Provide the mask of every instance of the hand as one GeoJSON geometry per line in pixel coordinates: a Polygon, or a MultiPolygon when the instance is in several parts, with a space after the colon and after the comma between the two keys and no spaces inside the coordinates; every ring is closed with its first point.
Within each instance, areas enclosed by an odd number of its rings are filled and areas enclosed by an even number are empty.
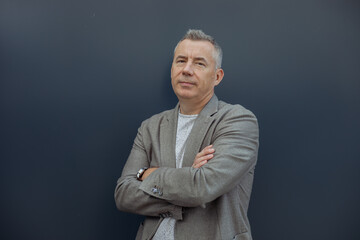
{"type": "Polygon", "coordinates": [[[194,168],[199,168],[208,162],[208,160],[212,159],[214,155],[212,154],[216,151],[214,150],[216,149],[212,148],[212,145],[210,145],[206,147],[200,152],[196,155],[194,162],[192,166],[194,168]]]}

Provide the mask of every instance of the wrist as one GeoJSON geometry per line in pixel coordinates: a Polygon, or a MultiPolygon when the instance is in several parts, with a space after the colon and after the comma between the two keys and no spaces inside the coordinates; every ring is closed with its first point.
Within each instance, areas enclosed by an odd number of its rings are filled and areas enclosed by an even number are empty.
{"type": "Polygon", "coordinates": [[[149,168],[145,170],[140,178],[140,181],[142,181],[146,179],[151,173],[158,169],[157,167],[153,168],[149,168]]]}
{"type": "Polygon", "coordinates": [[[142,177],[147,169],[148,169],[148,167],[144,167],[140,169],[139,170],[136,175],[137,180],[142,180],[142,177]]]}

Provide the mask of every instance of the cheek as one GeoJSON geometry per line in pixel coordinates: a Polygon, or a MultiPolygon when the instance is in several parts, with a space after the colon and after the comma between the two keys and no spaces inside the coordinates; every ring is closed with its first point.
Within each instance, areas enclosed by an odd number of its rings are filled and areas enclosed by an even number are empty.
{"type": "Polygon", "coordinates": [[[216,79],[214,75],[215,74],[206,74],[206,76],[204,76],[204,80],[206,81],[203,81],[203,86],[204,84],[207,88],[211,88],[215,86],[216,79]]]}
{"type": "Polygon", "coordinates": [[[173,70],[171,70],[171,75],[170,73],[171,80],[171,84],[173,84],[174,80],[174,76],[175,78],[173,70]]]}
{"type": "Polygon", "coordinates": [[[177,70],[172,68],[171,71],[171,76],[172,78],[176,77],[178,71],[177,70]]]}

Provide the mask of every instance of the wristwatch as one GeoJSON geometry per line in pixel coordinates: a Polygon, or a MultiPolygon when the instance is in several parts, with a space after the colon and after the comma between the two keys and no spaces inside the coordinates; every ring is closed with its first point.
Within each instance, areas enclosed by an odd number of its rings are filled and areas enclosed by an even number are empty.
{"type": "Polygon", "coordinates": [[[145,171],[149,168],[148,167],[144,167],[142,168],[137,172],[136,176],[137,180],[140,180],[145,171]]]}

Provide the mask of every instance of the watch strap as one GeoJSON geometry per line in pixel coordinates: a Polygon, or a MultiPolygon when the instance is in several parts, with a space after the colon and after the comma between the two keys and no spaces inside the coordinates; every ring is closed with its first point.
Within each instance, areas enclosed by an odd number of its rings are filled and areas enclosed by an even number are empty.
{"type": "Polygon", "coordinates": [[[140,169],[139,170],[136,175],[137,180],[140,180],[145,171],[149,168],[148,167],[144,167],[140,169]]]}

